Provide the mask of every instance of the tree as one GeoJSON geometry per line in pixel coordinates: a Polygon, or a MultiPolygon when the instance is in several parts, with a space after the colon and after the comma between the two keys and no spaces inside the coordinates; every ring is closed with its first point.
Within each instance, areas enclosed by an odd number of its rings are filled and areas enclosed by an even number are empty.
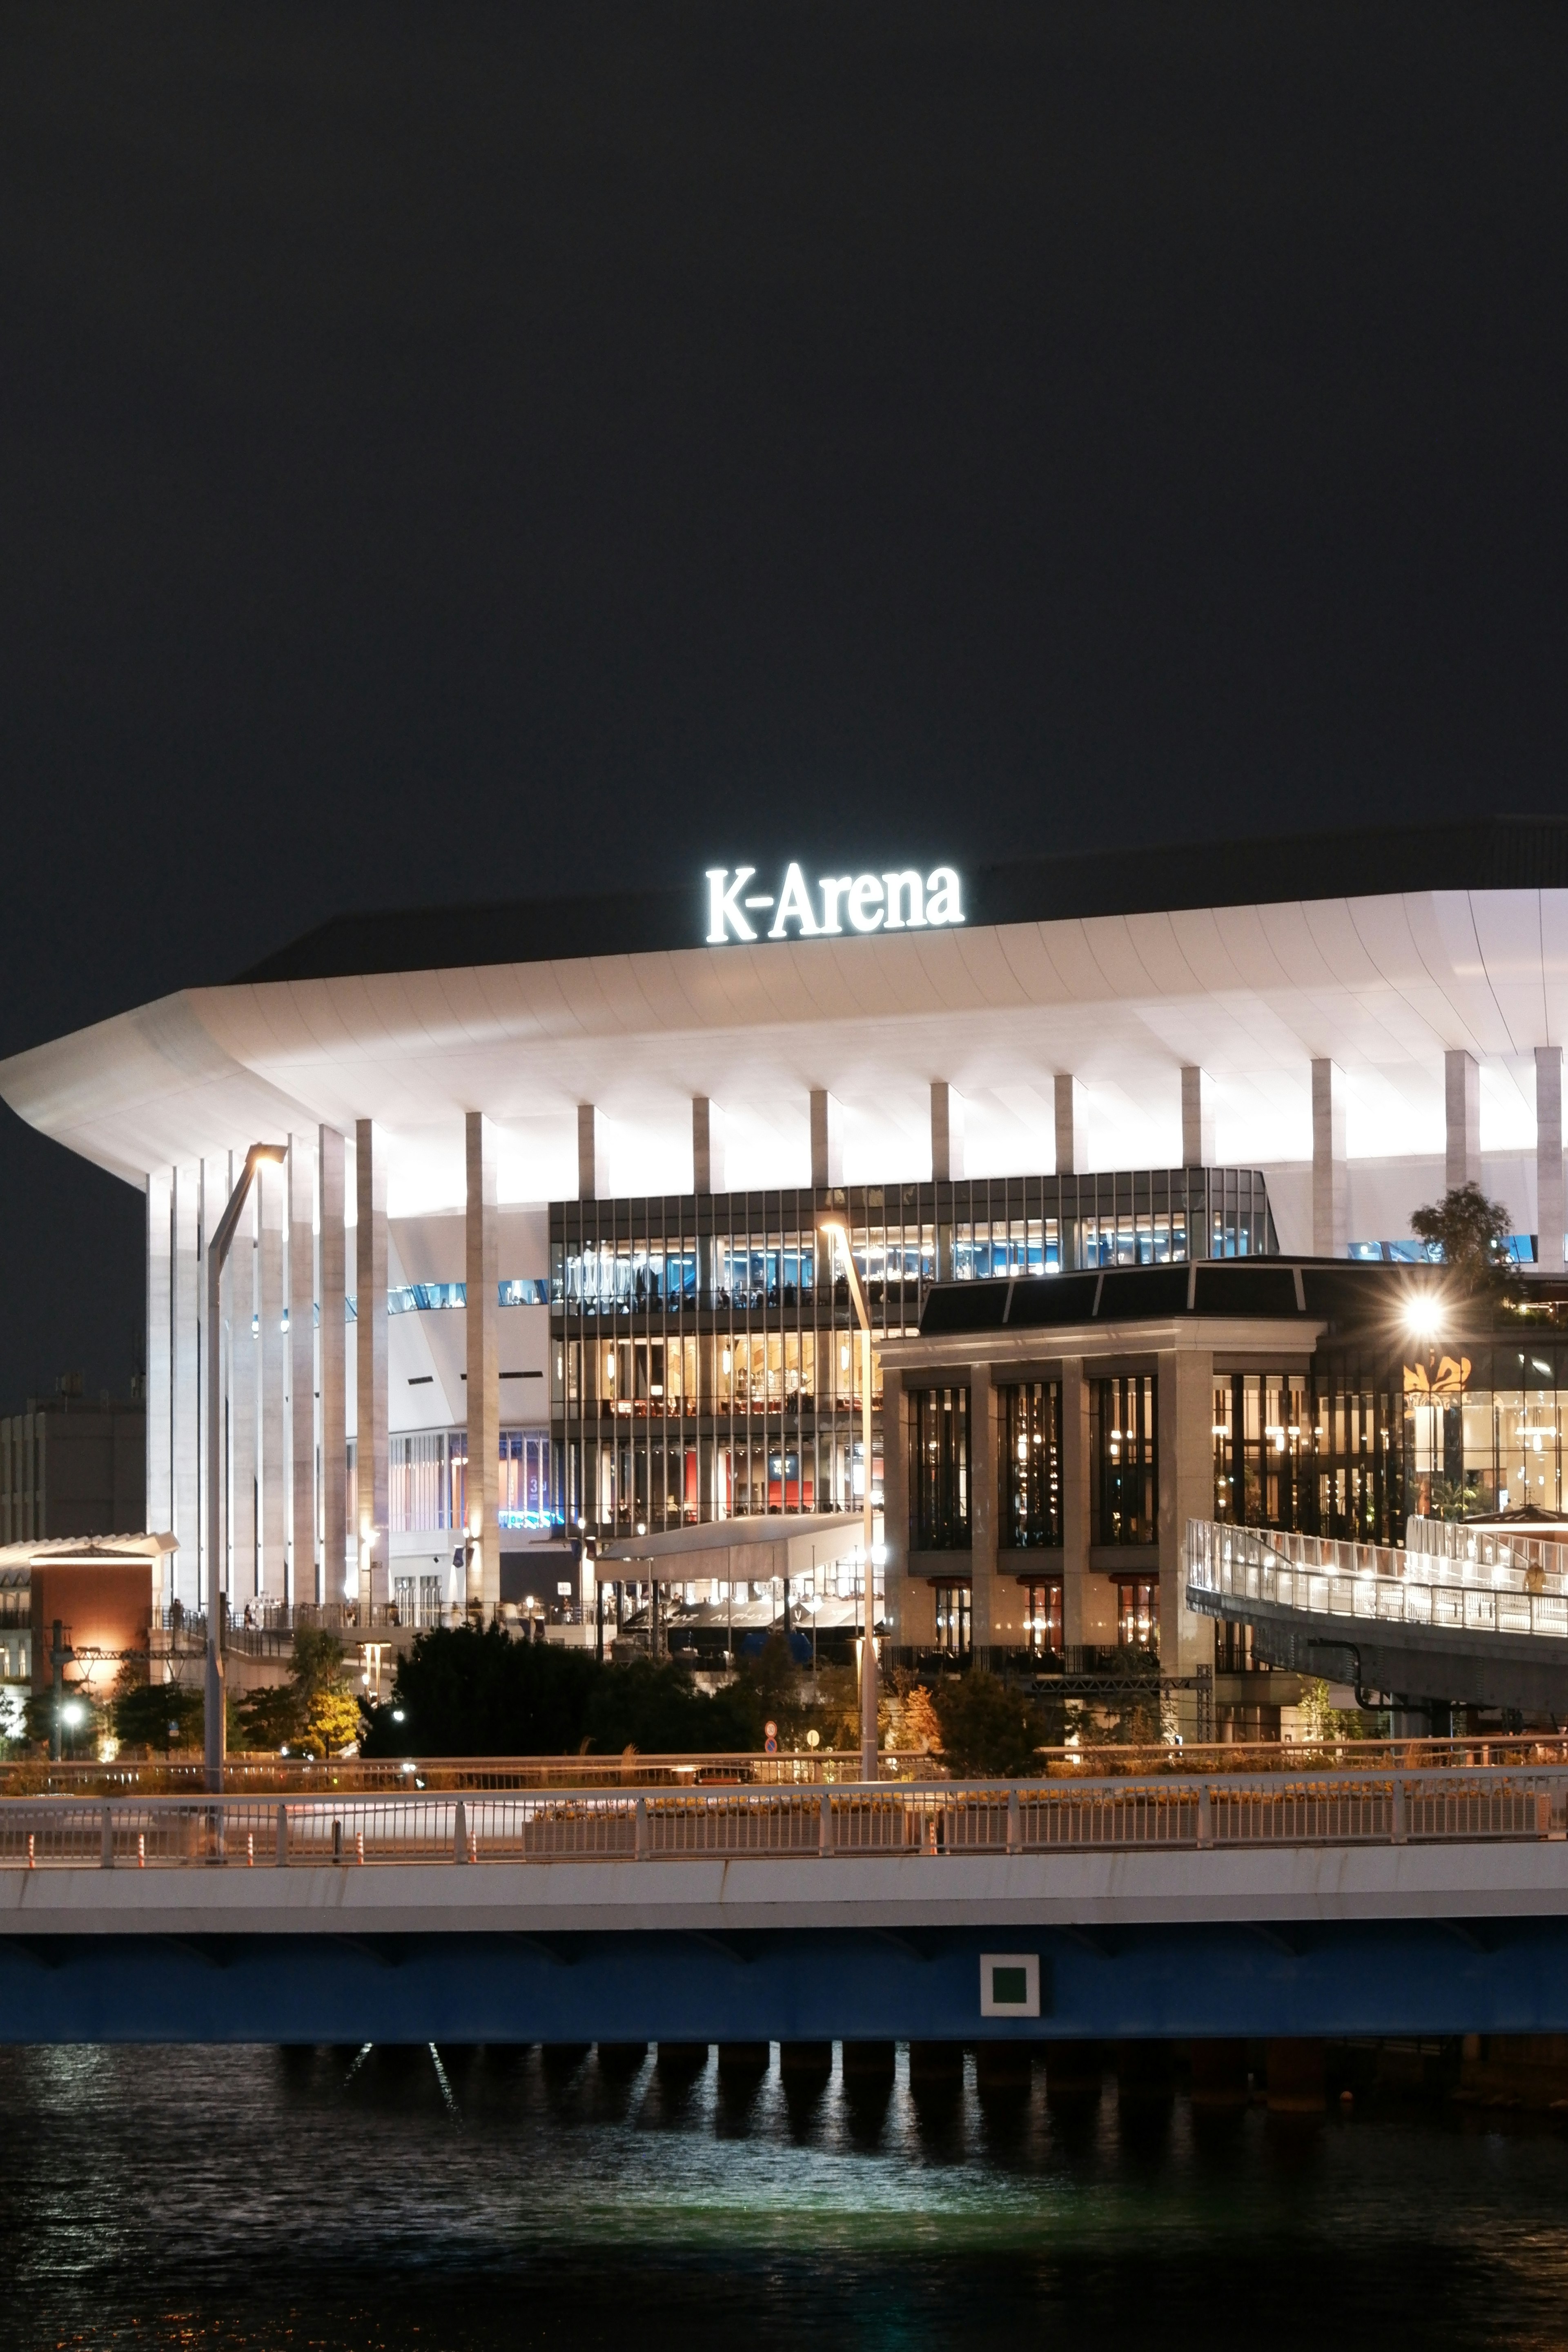
{"type": "Polygon", "coordinates": [[[1510,1219],[1503,1205],[1488,1198],[1474,1181],[1448,1189],[1440,1201],[1414,1211],[1410,1222],[1413,1234],[1426,1244],[1429,1253],[1437,1253],[1460,1285],[1481,1297],[1501,1297],[1510,1267],[1509,1250],[1510,1219]]]}
{"type": "Polygon", "coordinates": [[[360,1731],[360,1703],[344,1668],[342,1643],[330,1633],[309,1627],[296,1629],[289,1679],[285,1684],[255,1689],[240,1701],[237,1711],[240,1741],[254,1752],[277,1752],[284,1748],[321,1759],[353,1744],[360,1731]]]}
{"type": "Polygon", "coordinates": [[[903,1701],[900,1744],[906,1748],[931,1753],[942,1752],[943,1746],[940,1714],[927,1685],[916,1683],[903,1701]]]}
{"type": "Polygon", "coordinates": [[[1036,1751],[1045,1741],[1045,1727],[1037,1708],[1026,1697],[984,1670],[973,1666],[964,1675],[940,1684],[933,1703],[941,1727],[943,1750],[950,1769],[957,1777],[980,1776],[1019,1777],[1039,1769],[1036,1751]]]}
{"type": "Polygon", "coordinates": [[[165,1754],[199,1754],[203,1740],[204,1707],[202,1690],[185,1685],[141,1682],[121,1689],[112,1702],[111,1716],[115,1736],[122,1748],[165,1754]]]}
{"type": "MultiPolygon", "coordinates": [[[[67,1685],[59,1699],[59,1726],[62,1759],[91,1760],[97,1757],[104,1725],[104,1710],[85,1688],[67,1685]]],[[[32,1694],[26,1702],[24,1712],[26,1734],[29,1741],[48,1747],[55,1724],[56,1696],[52,1689],[32,1694]]]]}

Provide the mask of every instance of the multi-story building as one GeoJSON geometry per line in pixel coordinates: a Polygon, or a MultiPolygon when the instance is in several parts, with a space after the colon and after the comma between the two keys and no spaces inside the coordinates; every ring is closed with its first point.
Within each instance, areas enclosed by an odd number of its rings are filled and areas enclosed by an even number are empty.
{"type": "Polygon", "coordinates": [[[530,1589],[578,1607],[592,1559],[715,1599],[756,1570],[853,1586],[868,1477],[889,1639],[904,1647],[1045,1648],[1155,1641],[1174,1671],[1216,1637],[1184,1608],[1176,1566],[1184,1515],[1232,1514],[1393,1538],[1422,1493],[1561,1499],[1552,1308],[1564,1246],[1561,1040],[1568,1024],[1568,824],[1497,819],[1455,828],[981,867],[715,866],[685,892],[340,919],[226,986],[192,988],[0,1066],[0,1092],[32,1124],[142,1189],[148,1213],[147,1522],[178,1539],[167,1597],[205,1601],[205,1410],[223,1416],[222,1573],[237,1608],[351,1598],[426,1621],[530,1589]],[[1504,1204],[1536,1334],[1473,1334],[1442,1370],[1396,1329],[1414,1208],[1472,1180],[1504,1204]],[[204,1327],[204,1249],[251,1142],[285,1148],[260,1173],[226,1275],[219,1328],[204,1327]],[[842,1220],[874,1323],[872,1459],[864,1459],[849,1285],[821,1226],[842,1220]]]}

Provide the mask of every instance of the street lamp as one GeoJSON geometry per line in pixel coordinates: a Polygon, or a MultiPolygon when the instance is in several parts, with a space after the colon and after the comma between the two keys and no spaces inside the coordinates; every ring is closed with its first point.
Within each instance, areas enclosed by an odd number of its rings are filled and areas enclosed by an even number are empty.
{"type": "Polygon", "coordinates": [[[287,1160],[286,1146],[254,1143],[247,1156],[244,1169],[207,1247],[207,1382],[206,1418],[207,1498],[207,1632],[205,1690],[205,1778],[208,1792],[223,1792],[226,1758],[225,1673],[223,1611],[225,1593],[218,1578],[223,1528],[223,1419],[220,1408],[220,1329],[222,1275],[237,1225],[258,1167],[264,1162],[281,1164],[287,1160]]]}
{"type": "Polygon", "coordinates": [[[878,1676],[875,1635],[872,1484],[872,1332],[866,1302],[851,1252],[847,1229],[841,1218],[819,1217],[818,1229],[828,1241],[830,1255],[836,1244],[842,1244],[849,1290],[859,1328],[862,1351],[862,1432],[864,1512],[864,1598],[861,1694],[861,1777],[868,1783],[878,1777],[878,1676]]]}

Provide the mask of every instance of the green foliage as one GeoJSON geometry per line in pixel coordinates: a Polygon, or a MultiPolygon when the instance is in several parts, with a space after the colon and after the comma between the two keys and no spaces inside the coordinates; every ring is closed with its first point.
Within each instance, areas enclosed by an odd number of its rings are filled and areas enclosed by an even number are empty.
{"type": "Polygon", "coordinates": [[[1487,1197],[1475,1182],[1449,1189],[1437,1202],[1418,1209],[1411,1214],[1411,1232],[1432,1250],[1440,1251],[1443,1261],[1463,1287],[1486,1297],[1501,1297],[1510,1268],[1508,1252],[1510,1221],[1506,1208],[1487,1197]]]}
{"type": "Polygon", "coordinates": [[[1441,1520],[1460,1521],[1479,1507],[1481,1493],[1478,1483],[1460,1478],[1435,1480],[1431,1496],[1432,1516],[1441,1520]]]}
{"type": "Polygon", "coordinates": [[[1046,1725],[1031,1700],[984,1669],[973,1667],[962,1676],[942,1682],[932,1696],[947,1764],[955,1777],[992,1776],[1018,1777],[1039,1769],[1036,1751],[1046,1740],[1046,1725]]]}
{"type": "Polygon", "coordinates": [[[462,1625],[421,1633],[397,1667],[391,1704],[363,1706],[363,1755],[373,1756],[618,1754],[630,1746],[647,1753],[752,1751],[761,1745],[763,1721],[783,1699],[776,1678],[752,1671],[711,1697],[695,1687],[684,1666],[643,1659],[623,1665],[601,1664],[588,1650],[515,1641],[500,1626],[462,1625]]]}
{"type": "Polygon", "coordinates": [[[1306,1682],[1303,1685],[1300,1707],[1303,1730],[1308,1740],[1322,1741],[1367,1737],[1369,1727],[1360,1711],[1334,1709],[1329,1703],[1330,1686],[1325,1679],[1316,1678],[1306,1682]]]}
{"type": "Polygon", "coordinates": [[[343,1667],[342,1646],[335,1636],[318,1628],[299,1628],[295,1632],[289,1675],[286,1684],[252,1690],[237,1706],[237,1745],[253,1752],[277,1752],[287,1747],[291,1752],[321,1758],[351,1746],[360,1732],[360,1704],[343,1667]]]}
{"type": "Polygon", "coordinates": [[[139,1683],[121,1691],[112,1702],[111,1714],[114,1733],[121,1748],[162,1754],[199,1754],[203,1745],[205,1711],[201,1688],[183,1685],[139,1683]]]}
{"type": "MultiPolygon", "coordinates": [[[[106,1723],[106,1710],[81,1687],[68,1685],[61,1696],[61,1757],[69,1759],[96,1759],[106,1723]]],[[[52,1689],[29,1695],[23,1710],[26,1739],[48,1747],[55,1718],[56,1699],[52,1689]]]]}

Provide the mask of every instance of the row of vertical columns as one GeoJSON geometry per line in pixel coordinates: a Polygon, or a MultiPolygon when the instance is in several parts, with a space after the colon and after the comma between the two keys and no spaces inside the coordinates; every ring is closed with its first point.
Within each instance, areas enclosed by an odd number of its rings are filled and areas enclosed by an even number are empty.
{"type": "Polygon", "coordinates": [[[289,1308],[287,1377],[289,1436],[287,1590],[296,1601],[314,1601],[321,1597],[317,1585],[315,1307],[315,1145],[309,1134],[292,1133],[289,1139],[287,1282],[289,1308]]]}
{"type": "MultiPolygon", "coordinates": [[[[210,1580],[205,1549],[203,1435],[208,1381],[216,1375],[225,1442],[224,1547],[231,1601],[312,1601],[342,1592],[344,1553],[326,1538],[334,1528],[346,1542],[344,1139],[324,1129],[290,1136],[286,1167],[264,1162],[229,1259],[220,1331],[205,1328],[204,1244],[219,1219],[238,1169],[230,1154],[155,1174],[148,1182],[147,1496],[149,1526],[175,1535],[178,1549],[163,1600],[204,1608],[210,1580]],[[315,1211],[319,1195],[321,1238],[318,1267],[315,1211]]],[[[384,1216],[383,1213],[380,1281],[384,1368],[384,1216]]],[[[368,1292],[374,1307],[377,1288],[374,1258],[368,1292]]]]}
{"type": "Polygon", "coordinates": [[[356,1122],[356,1502],[359,1599],[363,1609],[387,1601],[389,1504],[388,1483],[388,1378],[387,1276],[388,1253],[386,1163],[384,1140],[370,1119],[356,1122]]]}
{"type": "Polygon", "coordinates": [[[493,1617],[500,1601],[499,1339],[497,1320],[499,1272],[496,1161],[493,1128],[482,1114],[469,1111],[466,1118],[466,1239],[468,1470],[467,1475],[467,1601],[481,1606],[487,1618],[493,1617]]]}

